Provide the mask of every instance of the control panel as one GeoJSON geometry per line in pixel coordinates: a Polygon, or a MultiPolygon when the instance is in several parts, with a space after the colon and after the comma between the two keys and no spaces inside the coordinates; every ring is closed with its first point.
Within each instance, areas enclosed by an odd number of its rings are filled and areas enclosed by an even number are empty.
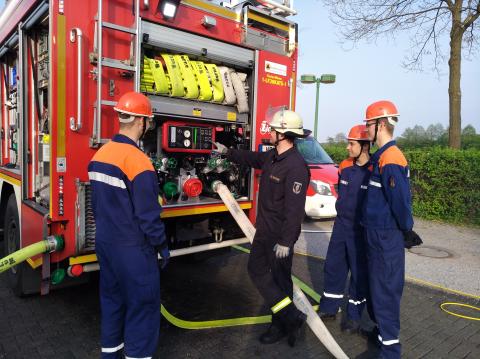
{"type": "Polygon", "coordinates": [[[215,128],[213,125],[203,124],[194,124],[186,122],[167,121],[163,123],[162,136],[162,144],[163,150],[168,151],[198,153],[210,153],[213,148],[212,142],[215,141],[215,128]]]}

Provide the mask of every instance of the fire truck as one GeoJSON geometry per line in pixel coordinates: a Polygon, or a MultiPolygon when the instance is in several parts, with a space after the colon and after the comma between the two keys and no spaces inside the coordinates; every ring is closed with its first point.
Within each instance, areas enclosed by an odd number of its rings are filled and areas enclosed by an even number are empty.
{"type": "Polygon", "coordinates": [[[140,91],[148,96],[153,106],[155,127],[140,143],[142,150],[150,157],[158,176],[162,214],[171,251],[195,252],[247,241],[218,195],[211,188],[211,183],[218,180],[225,184],[251,220],[255,220],[259,173],[228,161],[214,150],[213,140],[238,149],[267,150],[269,134],[268,116],[280,108],[294,108],[297,64],[297,25],[288,18],[296,13],[288,0],[281,2],[271,0],[218,2],[201,0],[9,0],[0,18],[0,223],[3,228],[4,256],[52,236],[63,239],[62,249],[36,255],[8,270],[9,283],[18,296],[41,291],[44,295],[52,288],[81,281],[85,272],[99,270],[95,252],[95,223],[92,212],[87,167],[96,150],[118,131],[118,120],[113,108],[121,95],[129,91],[140,91]]]}

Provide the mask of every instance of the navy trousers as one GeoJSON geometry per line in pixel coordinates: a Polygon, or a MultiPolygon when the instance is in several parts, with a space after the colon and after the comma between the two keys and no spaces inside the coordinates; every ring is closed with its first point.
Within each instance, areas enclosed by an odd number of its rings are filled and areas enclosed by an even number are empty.
{"type": "Polygon", "coordinates": [[[381,351],[383,357],[387,359],[397,359],[401,357],[401,345],[399,341],[400,323],[400,302],[404,286],[405,268],[405,257],[403,233],[399,230],[385,229],[372,229],[366,228],[367,248],[367,255],[369,275],[370,294],[373,313],[378,326],[379,334],[379,340],[382,344],[381,351]]]}
{"type": "Polygon", "coordinates": [[[349,319],[359,321],[366,302],[368,291],[366,248],[363,228],[354,228],[337,220],[334,225],[327,253],[326,261],[324,267],[324,292],[321,298],[320,305],[320,310],[325,313],[336,314],[343,301],[345,286],[349,271],[351,274],[349,289],[349,299],[347,307],[347,315],[349,319]]]}
{"type": "Polygon", "coordinates": [[[157,347],[160,325],[160,281],[157,255],[153,247],[149,244],[128,246],[120,244],[112,244],[96,243],[96,251],[100,266],[101,335],[102,359],[123,359],[122,349],[126,357],[141,358],[148,358],[153,356],[157,347]]]}

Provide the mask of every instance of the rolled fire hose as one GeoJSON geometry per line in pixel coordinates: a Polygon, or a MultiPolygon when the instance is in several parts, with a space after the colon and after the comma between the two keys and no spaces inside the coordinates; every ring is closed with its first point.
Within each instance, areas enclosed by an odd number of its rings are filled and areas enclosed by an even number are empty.
{"type": "Polygon", "coordinates": [[[190,99],[197,99],[199,95],[199,91],[197,81],[190,63],[190,61],[187,55],[174,55],[176,60],[179,65],[182,76],[185,92],[185,98],[190,99]]]}
{"type": "Polygon", "coordinates": [[[194,74],[196,77],[199,88],[199,95],[198,99],[202,101],[210,101],[213,96],[212,88],[210,83],[205,65],[202,61],[190,61],[194,74]]]}
{"type": "Polygon", "coordinates": [[[1,259],[0,260],[0,273],[6,271],[12,267],[17,265],[23,262],[27,259],[42,253],[62,250],[64,247],[64,239],[60,236],[50,236],[46,239],[41,241],[30,245],[19,250],[1,259]]]}
{"type": "MultiPolygon", "coordinates": [[[[348,359],[348,357],[336,342],[306,297],[297,285],[294,282],[293,287],[293,300],[298,309],[305,313],[307,316],[307,323],[314,333],[335,358],[340,359],[348,359]]],[[[212,189],[219,195],[238,224],[248,239],[252,242],[255,234],[255,229],[250,221],[231,194],[227,187],[220,181],[216,181],[212,183],[212,189]]]]}
{"type": "Polygon", "coordinates": [[[237,100],[237,104],[236,106],[239,113],[246,113],[249,111],[247,94],[246,91],[246,74],[242,73],[232,72],[231,74],[231,78],[233,86],[236,96],[237,100]]]}
{"type": "Polygon", "coordinates": [[[150,67],[151,74],[152,75],[148,74],[147,68],[145,68],[144,75],[145,79],[149,78],[154,80],[155,85],[155,89],[157,93],[165,94],[169,94],[168,81],[166,75],[163,68],[163,64],[159,60],[153,59],[148,59],[150,67]]]}
{"type": "Polygon", "coordinates": [[[161,55],[166,65],[167,69],[170,86],[170,96],[178,97],[182,97],[185,95],[185,91],[182,76],[179,65],[174,55],[163,53],[161,55]]]}
{"type": "Polygon", "coordinates": [[[223,102],[225,104],[231,105],[235,104],[237,100],[234,89],[232,83],[232,79],[230,75],[231,69],[227,67],[223,66],[219,66],[218,69],[220,72],[222,80],[225,96],[225,98],[223,102]]]}
{"type": "Polygon", "coordinates": [[[206,70],[207,68],[207,73],[210,79],[210,82],[212,86],[213,90],[213,102],[221,103],[224,99],[224,91],[220,73],[217,66],[214,64],[205,64],[206,70]]]}

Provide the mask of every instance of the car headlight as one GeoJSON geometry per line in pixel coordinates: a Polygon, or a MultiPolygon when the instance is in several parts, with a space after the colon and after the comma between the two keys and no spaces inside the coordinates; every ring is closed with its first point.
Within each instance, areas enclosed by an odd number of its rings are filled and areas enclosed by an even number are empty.
{"type": "Polygon", "coordinates": [[[331,190],[330,185],[322,181],[318,180],[311,180],[310,183],[315,192],[321,195],[323,195],[332,196],[333,194],[331,190]]]}

